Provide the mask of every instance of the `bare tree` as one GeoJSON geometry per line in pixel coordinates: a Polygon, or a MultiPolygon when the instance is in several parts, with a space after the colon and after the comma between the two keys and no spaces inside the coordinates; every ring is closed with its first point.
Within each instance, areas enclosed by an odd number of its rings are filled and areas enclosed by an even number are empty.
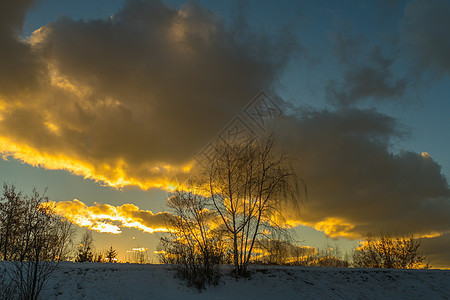
{"type": "Polygon", "coordinates": [[[357,267],[382,268],[404,268],[408,269],[429,268],[430,264],[424,264],[426,257],[419,253],[420,242],[415,240],[413,236],[406,238],[407,237],[392,238],[387,234],[381,234],[378,240],[369,234],[365,242],[357,248],[355,249],[353,257],[354,265],[357,267]]]}
{"type": "Polygon", "coordinates": [[[286,224],[282,211],[282,206],[288,204],[298,209],[298,204],[301,198],[301,193],[299,188],[302,184],[301,180],[297,177],[288,158],[284,152],[276,148],[272,137],[264,140],[251,139],[240,143],[230,144],[223,142],[217,142],[207,161],[203,166],[203,172],[204,179],[207,183],[207,192],[212,206],[220,217],[228,235],[232,242],[233,258],[237,276],[246,274],[248,265],[252,257],[255,243],[263,232],[268,232],[284,229],[286,224]]]}
{"type": "Polygon", "coordinates": [[[28,299],[37,299],[46,281],[56,268],[59,262],[66,255],[68,246],[72,233],[71,224],[56,214],[54,208],[45,195],[41,195],[34,189],[31,196],[23,195],[15,190],[14,186],[5,184],[0,212],[0,234],[2,238],[2,253],[5,260],[14,260],[13,267],[9,273],[11,282],[21,298],[28,299]],[[14,212],[14,216],[10,216],[11,212],[14,212]],[[13,208],[14,204],[18,207],[13,208]]]}
{"type": "Polygon", "coordinates": [[[277,235],[270,238],[262,238],[257,241],[257,247],[255,248],[256,256],[253,262],[258,263],[276,265],[307,265],[311,258],[315,256],[316,252],[316,248],[304,246],[300,246],[292,242],[292,238],[277,235]]]}
{"type": "Polygon", "coordinates": [[[167,227],[171,229],[171,233],[162,238],[159,248],[160,252],[160,261],[167,263],[175,263],[178,267],[178,272],[181,277],[187,280],[189,285],[194,285],[199,288],[203,288],[206,283],[217,283],[219,274],[217,267],[218,264],[222,263],[224,255],[224,249],[221,238],[219,221],[216,213],[207,209],[208,199],[191,191],[176,191],[173,196],[169,198],[168,204],[174,217],[167,220],[167,227]]]}
{"type": "Polygon", "coordinates": [[[23,197],[21,192],[16,190],[15,186],[4,183],[3,188],[3,194],[0,203],[0,242],[1,254],[4,260],[12,260],[15,254],[13,251],[15,239],[16,237],[21,236],[20,231],[22,227],[21,225],[23,221],[22,219],[25,209],[27,195],[23,197]]]}
{"type": "Polygon", "coordinates": [[[286,264],[289,258],[289,249],[290,243],[286,241],[282,240],[274,239],[270,239],[272,240],[267,240],[264,244],[264,249],[266,252],[265,259],[265,263],[269,264],[273,264],[280,265],[286,264]]]}
{"type": "Polygon", "coordinates": [[[316,248],[316,252],[305,261],[308,266],[329,267],[344,267],[346,268],[350,266],[349,257],[347,253],[343,254],[340,249],[337,243],[334,243],[334,245],[330,245],[327,240],[326,245],[322,248],[316,248]]]}

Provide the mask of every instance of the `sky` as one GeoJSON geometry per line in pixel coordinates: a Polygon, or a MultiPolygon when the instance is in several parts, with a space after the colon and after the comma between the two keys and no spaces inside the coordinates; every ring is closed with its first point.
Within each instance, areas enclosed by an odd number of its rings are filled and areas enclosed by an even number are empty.
{"type": "Polygon", "coordinates": [[[388,232],[394,235],[415,235],[422,243],[422,249],[434,267],[450,268],[450,117],[450,55],[450,2],[445,0],[427,1],[257,1],[155,1],[20,0],[0,3],[0,181],[14,184],[27,193],[33,186],[42,191],[47,187],[47,194],[62,213],[75,219],[79,227],[93,229],[97,250],[116,247],[123,259],[132,248],[148,248],[149,254],[155,249],[167,210],[166,199],[177,183],[187,177],[215,138],[231,139],[234,128],[260,135],[274,132],[278,141],[296,162],[296,172],[307,184],[308,194],[299,213],[287,209],[286,218],[295,229],[298,242],[303,246],[323,247],[328,243],[346,250],[352,248],[368,233],[388,232]],[[257,115],[260,107],[270,109],[271,114],[257,115]]]}

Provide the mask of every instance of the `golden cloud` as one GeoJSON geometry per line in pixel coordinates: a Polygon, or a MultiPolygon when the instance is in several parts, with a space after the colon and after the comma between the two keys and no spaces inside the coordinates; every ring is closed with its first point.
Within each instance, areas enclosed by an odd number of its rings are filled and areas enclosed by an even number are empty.
{"type": "MultiPolygon", "coordinates": [[[[12,38],[17,31],[11,30],[3,48],[24,50],[1,53],[11,68],[0,70],[0,155],[6,158],[10,157],[31,165],[53,170],[62,169],[113,187],[136,186],[142,189],[159,188],[173,191],[177,185],[175,178],[185,177],[193,166],[193,159],[223,128],[261,88],[268,84],[285,58],[279,43],[272,48],[264,42],[264,52],[257,56],[253,50],[263,46],[259,36],[245,45],[237,42],[244,39],[233,30],[229,30],[214,14],[198,5],[190,4],[180,8],[173,8],[161,2],[129,1],[111,19],[87,21],[62,18],[35,31],[27,40],[12,38]],[[113,34],[103,34],[105,29],[113,34]],[[12,88],[11,80],[18,89],[12,88]]],[[[15,25],[20,26],[18,15],[15,25]]]]}
{"type": "Polygon", "coordinates": [[[323,231],[327,235],[333,237],[345,237],[351,239],[356,239],[361,236],[352,232],[355,226],[349,223],[342,219],[338,218],[331,218],[329,217],[324,220],[317,223],[313,225],[315,229],[319,231],[323,231]]]}
{"type": "MultiPolygon", "coordinates": [[[[72,157],[63,153],[50,153],[42,152],[25,144],[16,143],[12,139],[0,136],[0,153],[5,161],[10,157],[36,167],[41,167],[53,170],[66,170],[76,175],[80,175],[115,188],[120,188],[126,186],[137,186],[145,190],[152,188],[162,188],[170,191],[174,191],[178,185],[176,178],[182,178],[188,174],[193,164],[192,162],[177,167],[168,165],[161,166],[148,164],[143,166],[139,172],[141,176],[129,172],[126,163],[120,159],[110,164],[98,164],[94,162],[91,163],[80,158],[72,157]]],[[[46,122],[45,125],[53,132],[59,132],[58,127],[52,123],[46,122]]]]}
{"type": "Polygon", "coordinates": [[[66,218],[70,221],[77,225],[91,229],[100,232],[118,234],[122,232],[121,228],[135,228],[143,231],[149,233],[170,231],[167,221],[173,216],[166,212],[155,214],[147,210],[141,210],[136,206],[132,204],[126,204],[119,206],[114,206],[107,204],[96,204],[92,206],[88,206],[76,199],[72,201],[51,202],[50,205],[54,206],[55,212],[66,218]]]}

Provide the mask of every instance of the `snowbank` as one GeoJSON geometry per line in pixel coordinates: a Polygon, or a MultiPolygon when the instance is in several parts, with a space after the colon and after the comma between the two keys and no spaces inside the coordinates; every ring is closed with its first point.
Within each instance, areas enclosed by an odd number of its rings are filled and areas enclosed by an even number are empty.
{"type": "MultiPolygon", "coordinates": [[[[175,273],[169,266],[163,265],[76,263],[63,262],[49,280],[41,295],[42,299],[200,299],[333,299],[419,299],[450,299],[450,270],[398,270],[297,267],[257,266],[252,268],[252,274],[250,279],[241,279],[237,280],[227,274],[223,276],[220,285],[212,286],[201,292],[185,286],[183,282],[174,277],[175,273]]],[[[224,268],[223,272],[228,274],[230,269],[224,268]]]]}

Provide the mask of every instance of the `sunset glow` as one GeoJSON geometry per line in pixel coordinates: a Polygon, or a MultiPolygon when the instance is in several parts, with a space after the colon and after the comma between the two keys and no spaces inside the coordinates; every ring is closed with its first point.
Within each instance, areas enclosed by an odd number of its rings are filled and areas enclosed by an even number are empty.
{"type": "Polygon", "coordinates": [[[140,210],[137,206],[130,204],[126,204],[116,207],[106,204],[96,204],[92,206],[88,206],[76,199],[72,201],[65,201],[54,203],[56,212],[81,227],[86,227],[92,230],[104,233],[120,234],[122,232],[121,227],[134,228],[141,230],[148,233],[161,232],[167,232],[167,218],[172,216],[167,213],[160,213],[154,214],[150,211],[140,210]]]}
{"type": "MultiPolygon", "coordinates": [[[[170,206],[176,191],[191,191],[207,203],[196,215],[208,221],[206,230],[193,229],[194,238],[203,234],[210,239],[217,230],[226,243],[233,234],[222,230],[234,226],[233,214],[244,223],[233,235],[271,225],[295,239],[289,249],[302,257],[315,254],[332,240],[349,253],[369,234],[389,233],[393,236],[415,236],[435,266],[450,267],[450,118],[450,41],[448,32],[441,28],[450,28],[450,2],[445,0],[365,1],[284,2],[260,1],[110,0],[106,1],[70,0],[3,0],[0,5],[0,183],[13,184],[26,195],[34,188],[51,202],[57,213],[75,224],[77,241],[84,232],[92,232],[98,250],[117,246],[119,261],[130,251],[150,254],[140,261],[157,261],[159,238],[176,233],[168,221],[176,219],[176,207],[170,206]],[[279,153],[288,162],[268,175],[270,180],[285,172],[272,190],[261,183],[259,194],[271,195],[263,203],[275,203],[258,211],[254,182],[268,174],[266,167],[244,166],[252,158],[262,160],[264,155],[246,156],[244,163],[217,167],[234,169],[221,179],[211,167],[226,155],[213,156],[215,142],[233,145],[251,138],[257,140],[274,139],[274,153],[279,153]],[[234,194],[221,189],[228,178],[237,191],[239,205],[233,208],[234,194]],[[232,174],[244,172],[234,183],[232,174]]],[[[277,245],[279,237],[264,228],[256,235],[261,246],[254,251],[260,259],[268,259],[267,247],[277,245]]]]}
{"type": "MultiPolygon", "coordinates": [[[[82,176],[87,179],[91,179],[114,188],[121,188],[127,186],[137,186],[145,190],[152,188],[162,188],[171,191],[175,190],[179,184],[173,177],[169,180],[169,176],[182,175],[188,173],[192,166],[192,162],[182,167],[177,167],[166,165],[162,167],[155,166],[151,172],[153,179],[137,178],[127,174],[125,162],[120,160],[114,163],[115,167],[107,165],[96,166],[80,159],[75,159],[63,154],[58,154],[42,153],[29,146],[13,142],[11,139],[0,137],[0,152],[5,159],[9,157],[23,162],[35,167],[39,167],[51,170],[66,170],[76,175],[82,176]],[[159,173],[162,177],[156,177],[159,173]]],[[[58,134],[59,128],[52,123],[44,123],[52,133],[58,134]]]]}

